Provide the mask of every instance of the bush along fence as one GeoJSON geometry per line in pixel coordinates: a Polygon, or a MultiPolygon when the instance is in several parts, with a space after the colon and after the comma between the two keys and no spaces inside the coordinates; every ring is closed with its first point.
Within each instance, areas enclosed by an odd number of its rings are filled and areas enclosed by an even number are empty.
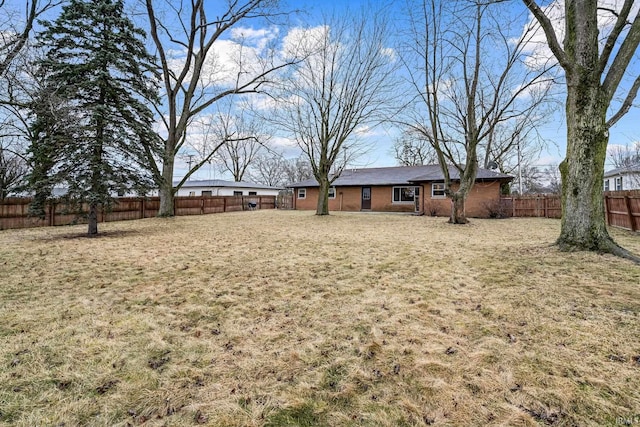
{"type": "MultiPolygon", "coordinates": [[[[604,197],[605,212],[608,225],[622,228],[634,231],[640,231],[640,190],[605,192],[604,197]]],[[[501,200],[501,211],[503,216],[518,217],[534,217],[561,218],[562,214],[561,205],[561,200],[559,195],[537,195],[535,196],[525,196],[503,197],[501,200]]]]}
{"type": "MultiPolygon", "coordinates": [[[[88,211],[88,206],[83,206],[81,212],[71,211],[69,205],[62,200],[50,202],[46,207],[44,219],[29,216],[28,211],[31,198],[9,198],[0,202],[0,229],[26,228],[46,226],[67,225],[86,222],[85,216],[88,211]]],[[[174,211],[176,216],[195,215],[259,209],[276,209],[276,196],[187,196],[174,198],[174,211]]],[[[100,209],[98,215],[98,222],[104,222],[128,220],[156,217],[159,210],[160,201],[159,197],[151,197],[147,198],[117,198],[110,209],[100,209]]]]}

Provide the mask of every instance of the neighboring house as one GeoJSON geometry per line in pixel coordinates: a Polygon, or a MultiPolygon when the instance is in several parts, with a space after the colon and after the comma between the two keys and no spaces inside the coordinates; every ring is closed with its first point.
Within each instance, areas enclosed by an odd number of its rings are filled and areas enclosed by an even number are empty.
{"type": "MultiPolygon", "coordinates": [[[[439,165],[424,165],[419,166],[373,168],[344,170],[339,178],[332,184],[329,193],[329,211],[415,212],[431,215],[450,215],[451,202],[444,193],[444,177],[439,165]]],[[[499,202],[501,184],[513,180],[511,176],[484,169],[479,169],[476,182],[467,199],[465,209],[469,217],[484,217],[489,215],[489,208],[499,202]]],[[[287,186],[294,189],[294,209],[303,210],[316,209],[319,187],[315,178],[290,184],[287,186]]],[[[458,172],[454,168],[450,168],[453,189],[457,188],[458,172]]]]}
{"type": "Polygon", "coordinates": [[[604,177],[604,191],[611,191],[634,190],[640,189],[640,164],[628,167],[618,168],[605,172],[604,177]]]}
{"type": "MultiPolygon", "coordinates": [[[[260,184],[219,180],[190,180],[185,182],[175,195],[178,196],[278,196],[279,192],[283,189],[279,187],[272,187],[260,184]]],[[[58,197],[64,196],[67,193],[67,189],[63,187],[55,187],[52,192],[53,196],[58,197]]],[[[112,197],[135,197],[138,195],[131,193],[125,193],[119,194],[113,193],[112,197]]],[[[147,195],[153,197],[158,197],[158,189],[152,191],[147,195]]],[[[176,181],[172,184],[176,185],[180,182],[176,181]]]]}
{"type": "MultiPolygon", "coordinates": [[[[185,182],[175,195],[180,196],[277,196],[281,188],[246,182],[238,182],[219,180],[190,180],[185,182]]],[[[174,182],[175,186],[179,182],[174,182]]]]}

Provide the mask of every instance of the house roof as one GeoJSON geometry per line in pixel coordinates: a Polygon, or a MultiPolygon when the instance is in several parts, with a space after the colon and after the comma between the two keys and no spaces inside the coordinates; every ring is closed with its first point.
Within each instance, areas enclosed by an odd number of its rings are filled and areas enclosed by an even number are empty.
{"type": "MultiPolygon", "coordinates": [[[[437,163],[430,165],[388,167],[378,168],[350,169],[344,170],[339,178],[334,181],[333,186],[366,186],[399,185],[413,184],[422,182],[443,181],[444,177],[441,168],[437,163]]],[[[509,181],[513,179],[512,176],[485,169],[479,169],[476,180],[500,180],[509,181]]],[[[314,187],[319,185],[314,178],[286,185],[291,188],[308,187],[314,187]]],[[[450,166],[449,171],[452,180],[459,180],[459,174],[456,169],[450,166]]]]}
{"type": "MultiPolygon", "coordinates": [[[[262,189],[279,190],[282,188],[280,187],[274,187],[261,184],[246,182],[241,181],[239,182],[220,180],[214,179],[216,180],[187,180],[182,186],[182,188],[205,187],[221,187],[244,188],[262,189]]],[[[174,181],[174,186],[180,182],[178,181],[174,181]]]]}
{"type": "Polygon", "coordinates": [[[640,164],[636,164],[638,165],[635,165],[619,168],[614,169],[607,171],[604,173],[604,177],[606,178],[614,176],[619,176],[625,174],[640,173],[640,164]]]}

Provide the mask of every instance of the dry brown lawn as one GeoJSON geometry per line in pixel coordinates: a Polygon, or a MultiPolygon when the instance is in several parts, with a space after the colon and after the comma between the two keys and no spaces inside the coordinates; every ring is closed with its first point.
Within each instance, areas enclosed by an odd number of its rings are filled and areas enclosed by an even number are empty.
{"type": "MultiPolygon", "coordinates": [[[[101,237],[84,238],[85,226],[0,231],[0,424],[23,426],[86,425],[211,426],[525,426],[548,425],[585,426],[640,424],[640,267],[622,259],[590,253],[559,253],[552,244],[559,231],[559,221],[540,219],[474,220],[467,226],[451,226],[442,218],[376,214],[337,214],[319,218],[308,212],[259,211],[100,224],[101,237]]],[[[617,241],[640,254],[640,235],[611,229],[617,241]]]]}

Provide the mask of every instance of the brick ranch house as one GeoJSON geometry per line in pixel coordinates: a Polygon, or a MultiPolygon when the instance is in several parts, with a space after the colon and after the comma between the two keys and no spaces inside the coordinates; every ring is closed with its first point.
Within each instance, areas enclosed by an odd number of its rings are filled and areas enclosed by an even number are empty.
{"type": "MultiPolygon", "coordinates": [[[[411,212],[430,215],[449,216],[451,209],[451,201],[444,195],[444,179],[440,166],[432,165],[374,168],[344,170],[340,177],[333,184],[329,191],[329,211],[337,211],[411,212]]],[[[501,184],[510,182],[514,177],[484,169],[479,169],[475,184],[467,198],[465,208],[468,217],[485,217],[489,215],[488,207],[499,202],[501,184]]],[[[315,178],[290,184],[286,187],[293,189],[293,208],[299,210],[316,210],[319,186],[315,178]]],[[[452,187],[456,188],[459,175],[454,168],[450,168],[452,187]]]]}

